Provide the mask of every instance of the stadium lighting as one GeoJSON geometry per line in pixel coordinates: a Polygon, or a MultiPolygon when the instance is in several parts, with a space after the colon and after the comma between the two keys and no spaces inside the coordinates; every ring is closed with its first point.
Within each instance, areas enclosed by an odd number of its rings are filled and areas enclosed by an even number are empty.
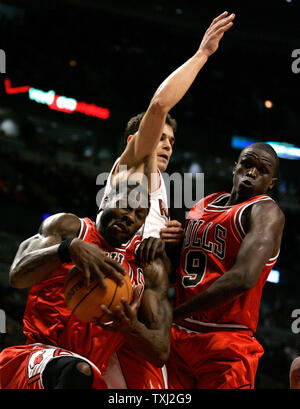
{"type": "Polygon", "coordinates": [[[272,283],[276,283],[276,284],[280,282],[280,274],[278,270],[274,270],[272,269],[268,276],[267,281],[272,283]]]}
{"type": "MultiPolygon", "coordinates": [[[[276,152],[279,158],[294,160],[300,160],[300,147],[298,147],[293,144],[285,142],[269,141],[265,141],[271,145],[276,152]]],[[[252,138],[242,137],[238,135],[234,135],[231,140],[231,144],[232,148],[237,149],[243,149],[252,143],[259,142],[258,140],[250,139],[252,138]]]]}
{"type": "Polygon", "coordinates": [[[270,100],[266,100],[264,103],[264,104],[267,109],[271,109],[273,106],[273,102],[270,100]]]}
{"type": "Polygon", "coordinates": [[[5,92],[8,94],[29,93],[28,94],[29,99],[38,103],[47,105],[51,109],[63,112],[68,113],[78,112],[87,115],[97,117],[103,119],[108,119],[110,115],[110,111],[108,108],[100,107],[94,104],[89,104],[85,102],[80,102],[75,99],[64,96],[57,95],[53,90],[48,91],[44,91],[30,86],[14,87],[11,86],[11,82],[9,78],[4,79],[5,92]]]}

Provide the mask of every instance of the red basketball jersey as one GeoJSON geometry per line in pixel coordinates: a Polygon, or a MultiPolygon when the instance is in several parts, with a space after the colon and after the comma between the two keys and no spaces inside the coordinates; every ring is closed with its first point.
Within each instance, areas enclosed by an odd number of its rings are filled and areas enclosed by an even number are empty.
{"type": "MultiPolygon", "coordinates": [[[[176,281],[176,305],[179,305],[208,288],[213,282],[232,268],[235,263],[240,246],[245,235],[241,220],[243,212],[250,206],[260,201],[272,200],[268,195],[258,195],[244,202],[231,206],[223,206],[219,204],[231,195],[223,192],[213,194],[201,200],[191,209],[185,222],[185,237],[182,250],[179,268],[177,272],[179,276],[176,281]]],[[[176,323],[189,329],[198,331],[227,328],[238,329],[250,329],[255,332],[258,321],[260,301],[263,287],[272,268],[276,262],[278,255],[270,259],[264,267],[254,288],[245,292],[238,298],[224,305],[206,312],[194,313],[188,318],[176,320],[176,323]]]]}
{"type": "MultiPolygon", "coordinates": [[[[23,320],[24,327],[23,331],[27,338],[27,344],[38,342],[67,349],[84,356],[94,363],[103,372],[110,356],[123,344],[124,340],[121,333],[107,331],[92,323],[84,323],[71,313],[65,302],[64,295],[64,284],[65,278],[72,264],[64,264],[46,279],[31,288],[29,294],[23,320]]],[[[135,236],[127,243],[116,249],[107,244],[96,228],[94,223],[89,218],[83,218],[81,222],[81,227],[78,238],[97,245],[107,253],[107,255],[119,261],[130,275],[133,287],[141,283],[144,289],[143,271],[135,263],[135,256],[134,249],[141,241],[140,236],[135,236]]]]}

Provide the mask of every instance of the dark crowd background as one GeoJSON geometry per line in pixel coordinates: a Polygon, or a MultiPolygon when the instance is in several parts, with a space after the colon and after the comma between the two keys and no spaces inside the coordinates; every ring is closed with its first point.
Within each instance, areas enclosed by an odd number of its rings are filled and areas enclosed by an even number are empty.
{"type": "MultiPolygon", "coordinates": [[[[56,1],[8,1],[0,2],[0,47],[6,53],[6,73],[0,73],[0,309],[6,313],[6,329],[0,336],[0,348],[24,342],[22,331],[22,316],[28,291],[10,288],[8,284],[9,267],[21,241],[37,232],[44,217],[57,212],[69,212],[94,219],[97,209],[96,198],[103,186],[96,184],[97,174],[108,172],[124,146],[123,131],[128,118],[146,109],[156,88],[162,80],[196,51],[204,33],[213,18],[225,10],[236,13],[235,25],[222,39],[219,49],[209,60],[184,98],[170,113],[179,121],[175,147],[168,172],[205,172],[205,194],[231,189],[232,169],[239,152],[231,147],[231,136],[238,135],[263,141],[289,142],[299,146],[299,93],[300,75],[292,71],[292,51],[300,48],[299,4],[294,0],[228,1],[121,1],[64,0],[56,1]],[[5,78],[10,79],[12,87],[29,86],[45,91],[53,90],[58,94],[110,109],[110,117],[106,120],[77,113],[70,114],[53,110],[28,98],[28,93],[7,94],[4,85],[5,78]],[[265,108],[265,100],[273,101],[273,108],[265,108]]],[[[276,268],[280,273],[280,283],[266,283],[261,304],[260,323],[256,335],[266,351],[258,367],[256,388],[284,389],[289,387],[288,376],[290,363],[300,352],[297,318],[300,310],[298,270],[300,246],[299,225],[300,204],[299,185],[299,161],[281,159],[278,184],[273,194],[287,217],[281,253],[276,268]]],[[[171,208],[171,216],[183,222],[186,208],[171,208]]]]}

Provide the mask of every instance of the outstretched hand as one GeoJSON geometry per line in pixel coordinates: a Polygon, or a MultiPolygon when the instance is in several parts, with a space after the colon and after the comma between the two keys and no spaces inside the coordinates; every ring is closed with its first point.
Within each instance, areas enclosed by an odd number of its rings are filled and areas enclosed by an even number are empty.
{"type": "Polygon", "coordinates": [[[233,25],[233,21],[235,17],[233,13],[228,16],[228,12],[225,11],[213,20],[211,24],[208,29],[207,29],[203,38],[200,45],[199,50],[207,55],[208,58],[210,56],[218,49],[219,43],[225,32],[229,30],[233,25]]]}

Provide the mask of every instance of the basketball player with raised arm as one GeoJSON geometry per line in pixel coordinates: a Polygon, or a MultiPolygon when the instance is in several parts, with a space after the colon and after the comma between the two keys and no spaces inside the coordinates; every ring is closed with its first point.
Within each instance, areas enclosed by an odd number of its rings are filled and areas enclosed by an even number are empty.
{"type": "MultiPolygon", "coordinates": [[[[10,283],[15,288],[30,288],[23,320],[23,331],[26,337],[26,344],[5,348],[0,355],[0,389],[75,389],[89,388],[98,389],[107,388],[103,377],[109,357],[126,341],[139,354],[156,366],[162,366],[168,357],[170,346],[170,331],[172,319],[172,310],[167,297],[168,283],[166,268],[167,258],[162,248],[159,258],[143,269],[136,262],[135,248],[141,241],[141,237],[134,235],[144,222],[149,209],[149,197],[147,189],[141,190],[145,202],[133,206],[125,200],[134,187],[128,187],[126,181],[122,190],[121,185],[111,190],[106,207],[97,225],[87,218],[80,218],[72,214],[61,213],[50,217],[43,222],[38,234],[21,243],[10,270],[10,283]],[[109,275],[119,284],[124,280],[122,275],[129,273],[134,291],[133,301],[130,305],[124,300],[123,307],[113,311],[107,311],[111,316],[112,326],[98,325],[94,323],[86,323],[78,319],[67,307],[64,296],[64,283],[68,272],[75,265],[84,275],[88,287],[91,273],[95,273],[100,285],[105,288],[104,276],[109,275]],[[113,331],[116,326],[119,332],[113,331]],[[120,204],[127,203],[126,207],[120,204]]],[[[162,239],[154,239],[161,243],[162,239]]]]}
{"type": "MultiPolygon", "coordinates": [[[[206,32],[196,53],[164,80],[155,92],[146,112],[131,119],[128,124],[125,134],[127,138],[127,145],[124,151],[114,164],[109,176],[99,211],[99,218],[105,206],[105,201],[113,181],[122,179],[122,174],[129,178],[133,174],[139,174],[141,178],[145,176],[148,184],[151,201],[150,211],[140,233],[144,238],[151,237],[160,237],[168,244],[178,244],[182,239],[183,230],[180,223],[175,220],[169,221],[169,215],[166,189],[161,173],[166,170],[173,148],[176,123],[168,112],[182,99],[209,58],[217,50],[220,41],[226,31],[232,27],[235,15],[224,12],[213,20],[206,32]]],[[[138,389],[143,388],[168,388],[167,375],[165,369],[155,368],[135,355],[135,353],[125,345],[118,352],[117,356],[112,357],[105,377],[110,388],[138,389]]]]}
{"type": "Polygon", "coordinates": [[[185,234],[175,286],[176,291],[171,353],[167,364],[170,387],[175,388],[194,388],[217,389],[254,388],[255,376],[259,360],[263,353],[263,348],[254,336],[258,324],[260,300],[265,282],[278,257],[284,225],[284,215],[276,203],[267,193],[275,184],[279,159],[270,144],[256,143],[247,147],[241,152],[233,172],[233,185],[231,193],[222,192],[209,195],[196,204],[190,211],[185,222],[185,234]]]}

